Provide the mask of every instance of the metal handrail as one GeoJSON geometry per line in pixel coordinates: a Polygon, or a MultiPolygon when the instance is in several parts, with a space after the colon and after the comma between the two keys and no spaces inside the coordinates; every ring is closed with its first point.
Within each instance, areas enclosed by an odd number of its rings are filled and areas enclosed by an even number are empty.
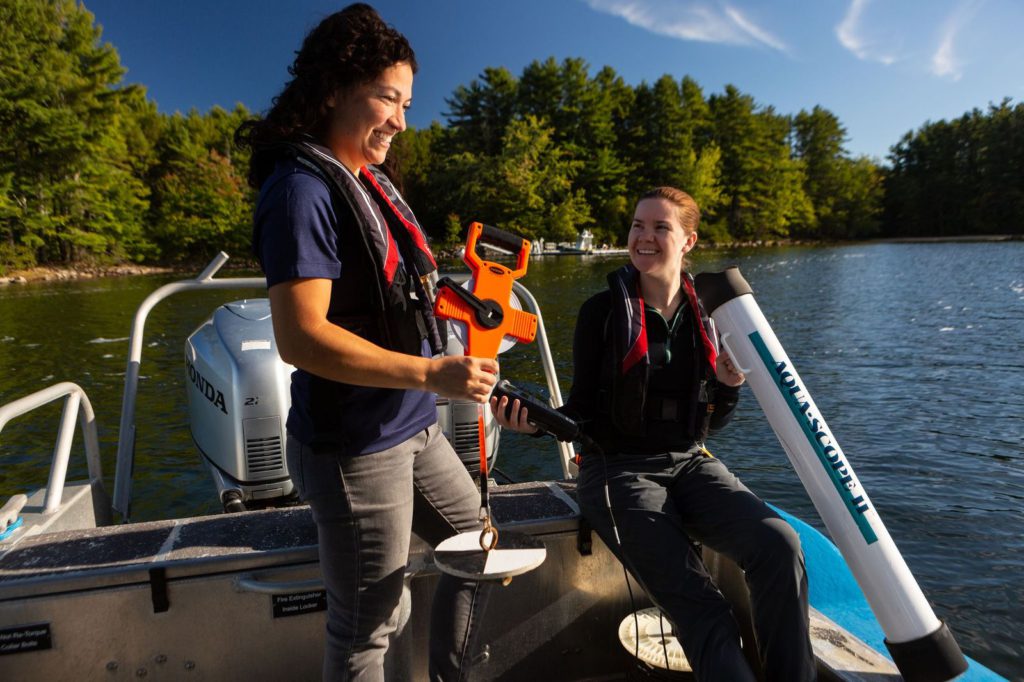
{"type": "Polygon", "coordinates": [[[147,297],[136,311],[129,340],[129,356],[127,364],[120,422],[114,488],[113,508],[121,514],[124,522],[128,522],[130,518],[135,447],[135,410],[143,344],[144,329],[147,316],[156,304],[172,295],[185,291],[208,289],[265,288],[267,283],[263,277],[213,279],[214,275],[230,257],[221,251],[196,278],[172,283],[162,286],[147,297]]]}
{"type": "Polygon", "coordinates": [[[241,592],[252,592],[264,594],[277,595],[320,590],[324,590],[324,582],[322,578],[318,578],[296,581],[260,581],[256,575],[250,573],[241,575],[234,580],[235,590],[241,592]]]}
{"type": "MultiPolygon", "coordinates": [[[[162,286],[147,297],[136,311],[129,340],[129,356],[126,371],[120,423],[114,487],[113,508],[121,514],[123,521],[128,522],[130,518],[135,447],[135,411],[146,317],[156,304],[172,295],[185,291],[205,289],[265,288],[265,278],[228,278],[216,280],[212,278],[228,259],[228,255],[221,251],[196,278],[172,283],[162,286]]],[[[553,407],[561,406],[562,399],[541,313],[536,300],[528,290],[518,282],[513,282],[513,290],[523,299],[526,309],[537,316],[538,324],[537,340],[553,407]]],[[[577,472],[571,443],[558,442],[563,478],[571,478],[577,472]]]]}
{"type": "Polygon", "coordinates": [[[61,503],[71,446],[74,434],[74,422],[77,415],[81,426],[86,453],[88,472],[91,484],[102,486],[102,476],[95,414],[87,395],[81,387],[71,382],[61,382],[4,405],[0,407],[0,432],[10,420],[61,398],[66,398],[58,431],[44,503],[44,513],[49,514],[57,510],[61,503]]]}
{"type": "MultiPolygon", "coordinates": [[[[526,309],[537,317],[537,328],[536,341],[541,356],[541,360],[550,395],[549,402],[552,407],[557,408],[563,406],[563,399],[558,382],[554,363],[547,337],[545,326],[539,305],[531,293],[519,281],[513,281],[513,290],[524,302],[526,309]]],[[[578,472],[572,443],[556,441],[559,450],[563,479],[573,478],[578,472]]]]}

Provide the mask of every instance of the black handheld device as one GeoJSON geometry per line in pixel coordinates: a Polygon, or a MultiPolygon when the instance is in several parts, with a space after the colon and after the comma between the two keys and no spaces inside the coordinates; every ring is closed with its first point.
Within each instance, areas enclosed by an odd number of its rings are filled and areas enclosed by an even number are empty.
{"type": "Polygon", "coordinates": [[[528,414],[528,422],[536,427],[541,431],[552,435],[557,439],[563,441],[580,440],[584,437],[578,424],[573,420],[516,387],[506,380],[500,380],[493,389],[492,395],[498,398],[508,397],[508,404],[506,416],[511,417],[511,405],[514,400],[518,399],[521,405],[526,407],[528,414]]]}

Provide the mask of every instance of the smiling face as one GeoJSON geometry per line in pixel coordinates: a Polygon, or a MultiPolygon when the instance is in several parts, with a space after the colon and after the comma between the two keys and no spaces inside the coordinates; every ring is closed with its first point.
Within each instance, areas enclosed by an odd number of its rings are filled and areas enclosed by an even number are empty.
{"type": "Polygon", "coordinates": [[[327,100],[327,104],[331,111],[327,132],[327,144],[341,163],[354,172],[366,165],[383,163],[394,135],[406,129],[405,112],[411,104],[413,77],[413,71],[409,63],[399,62],[386,69],[374,80],[340,91],[327,100]]]}
{"type": "Polygon", "coordinates": [[[677,280],[682,274],[684,255],[692,249],[697,239],[696,231],[686,232],[679,219],[677,208],[670,201],[660,198],[647,198],[640,201],[637,205],[628,240],[628,246],[631,262],[642,273],[668,280],[677,280]]]}

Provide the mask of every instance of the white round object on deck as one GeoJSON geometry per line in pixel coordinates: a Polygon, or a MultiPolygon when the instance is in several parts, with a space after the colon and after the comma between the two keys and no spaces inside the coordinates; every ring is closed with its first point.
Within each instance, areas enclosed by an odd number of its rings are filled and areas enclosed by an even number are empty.
{"type": "Polygon", "coordinates": [[[482,549],[479,529],[458,534],[443,541],[434,549],[434,562],[442,572],[470,580],[504,580],[530,571],[539,566],[546,559],[546,549],[541,541],[527,534],[511,531],[500,531],[496,547],[488,551],[482,549]]]}
{"type": "Polygon", "coordinates": [[[671,622],[655,607],[650,607],[627,615],[620,623],[618,631],[619,639],[625,649],[632,655],[636,654],[642,662],[656,669],[680,672],[691,672],[692,669],[674,633],[671,622]],[[637,631],[639,625],[639,647],[637,643],[637,631]]]}

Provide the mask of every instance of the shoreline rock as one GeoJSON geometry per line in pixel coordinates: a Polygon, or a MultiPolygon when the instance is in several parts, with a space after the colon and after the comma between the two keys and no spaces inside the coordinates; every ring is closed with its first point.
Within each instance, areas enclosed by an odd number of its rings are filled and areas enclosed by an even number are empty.
{"type": "Polygon", "coordinates": [[[12,284],[24,284],[35,282],[69,281],[105,277],[130,276],[172,273],[181,270],[179,268],[131,264],[127,265],[97,266],[55,267],[43,266],[20,270],[14,270],[9,274],[0,278],[0,286],[12,284]]]}

